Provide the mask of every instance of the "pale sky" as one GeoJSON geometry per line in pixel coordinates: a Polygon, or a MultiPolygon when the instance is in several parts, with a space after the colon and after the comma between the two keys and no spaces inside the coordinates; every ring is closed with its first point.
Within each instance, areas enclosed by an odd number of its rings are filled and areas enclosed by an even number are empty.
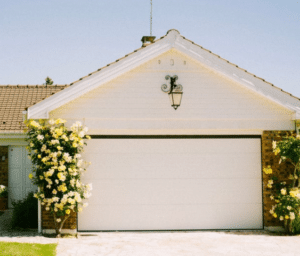
{"type": "MultiPolygon", "coordinates": [[[[68,84],[141,47],[141,37],[150,34],[150,0],[0,0],[0,84],[42,84],[47,76],[51,77],[55,84],[68,84]]],[[[166,34],[168,30],[174,28],[187,38],[273,84],[300,98],[300,0],[153,0],[153,35],[158,38],[166,34]]]]}

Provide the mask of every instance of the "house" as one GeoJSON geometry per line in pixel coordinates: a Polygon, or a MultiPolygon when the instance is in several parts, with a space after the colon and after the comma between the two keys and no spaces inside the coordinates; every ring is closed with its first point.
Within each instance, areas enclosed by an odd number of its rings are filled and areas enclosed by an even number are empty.
{"type": "MultiPolygon", "coordinates": [[[[177,30],[171,29],[166,35],[155,41],[153,37],[143,37],[142,47],[67,86],[57,87],[54,94],[30,106],[25,114],[27,119],[39,119],[60,118],[67,119],[67,127],[76,121],[80,121],[89,128],[89,133],[92,138],[88,143],[84,154],[85,160],[92,163],[83,179],[83,183],[93,183],[93,194],[85,211],[72,216],[65,228],[80,231],[135,230],[185,230],[220,229],[263,229],[279,225],[268,212],[272,203],[269,192],[264,184],[268,177],[261,171],[264,166],[271,165],[275,172],[284,177],[284,168],[291,168],[287,165],[280,165],[272,152],[272,140],[280,138],[287,131],[296,131],[300,116],[300,99],[267,82],[180,35],[177,30]],[[174,99],[179,101],[170,103],[169,98],[172,94],[168,93],[171,85],[174,99]]],[[[43,208],[41,215],[43,232],[53,232],[52,220],[43,208]]],[[[14,141],[23,141],[23,134],[18,134],[14,141]]],[[[13,140],[12,134],[4,134],[6,140],[13,140]]],[[[12,166],[9,170],[8,180],[14,170],[12,166]]],[[[19,109],[18,116],[23,109],[19,109]]]]}

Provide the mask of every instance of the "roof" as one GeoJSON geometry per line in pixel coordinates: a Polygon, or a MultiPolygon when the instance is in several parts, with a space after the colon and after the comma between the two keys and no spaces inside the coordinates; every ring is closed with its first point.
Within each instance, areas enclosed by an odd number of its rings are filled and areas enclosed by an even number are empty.
{"type": "Polygon", "coordinates": [[[295,118],[300,120],[300,99],[266,81],[262,78],[258,77],[230,62],[224,59],[181,35],[178,30],[172,29],[163,36],[147,46],[139,48],[119,59],[73,82],[69,85],[53,85],[49,86],[39,85],[0,85],[0,133],[14,133],[22,132],[25,126],[23,124],[22,111],[28,108],[28,118],[47,118],[50,111],[72,100],[110,80],[173,48],[197,60],[208,67],[224,75],[237,82],[285,107],[295,111],[295,118]]]}
{"type": "Polygon", "coordinates": [[[232,80],[286,108],[295,112],[294,119],[300,119],[300,99],[266,81],[262,78],[258,77],[244,69],[243,69],[223,58],[200,46],[180,35],[179,31],[171,28],[166,35],[146,46],[142,47],[107,65],[70,84],[71,86],[39,103],[29,108],[28,113],[28,118],[49,118],[49,112],[73,100],[115,78],[129,71],[150,60],[171,49],[175,49],[199,62],[208,68],[232,80]]]}
{"type": "Polygon", "coordinates": [[[16,133],[23,132],[25,126],[23,123],[22,111],[35,104],[65,88],[69,85],[52,85],[48,86],[42,85],[0,85],[0,133],[16,133]]]}
{"type": "MultiPolygon", "coordinates": [[[[205,51],[223,60],[234,67],[244,72],[246,72],[250,75],[277,89],[284,93],[288,94],[288,95],[297,99],[300,101],[300,98],[299,98],[284,90],[267,81],[264,79],[253,74],[233,63],[227,60],[207,49],[184,37],[185,36],[180,35],[181,38],[199,47],[205,51]]],[[[90,73],[86,76],[79,79],[69,84],[72,85],[90,76],[95,74],[112,65],[116,63],[141,50],[150,45],[149,43],[149,45],[142,47],[139,48],[130,53],[126,54],[125,56],[118,59],[100,68],[95,71],[90,73]]],[[[174,31],[175,31],[179,34],[181,33],[177,30],[175,29],[171,29],[167,31],[166,35],[163,36],[153,42],[154,43],[155,43],[161,40],[167,36],[169,32],[174,31]]]]}

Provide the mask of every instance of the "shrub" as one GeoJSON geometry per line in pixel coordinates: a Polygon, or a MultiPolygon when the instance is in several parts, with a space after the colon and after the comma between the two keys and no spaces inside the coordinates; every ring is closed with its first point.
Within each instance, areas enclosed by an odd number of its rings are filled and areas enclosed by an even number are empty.
{"type": "Polygon", "coordinates": [[[12,201],[13,208],[14,206],[13,212],[11,226],[12,224],[12,228],[37,228],[38,226],[38,201],[33,195],[35,194],[32,192],[30,192],[25,199],[13,202],[12,201]]]}

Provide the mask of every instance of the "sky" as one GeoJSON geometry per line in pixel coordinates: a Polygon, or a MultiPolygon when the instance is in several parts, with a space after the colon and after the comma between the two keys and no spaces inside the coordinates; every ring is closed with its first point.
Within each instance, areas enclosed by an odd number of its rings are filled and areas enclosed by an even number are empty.
{"type": "MultiPolygon", "coordinates": [[[[12,84],[43,84],[47,76],[51,77],[55,84],[69,84],[90,73],[141,47],[141,41],[142,36],[150,35],[150,0],[13,0],[0,0],[0,85],[12,84]]],[[[294,95],[300,98],[300,0],[152,0],[153,8],[153,17],[152,34],[158,38],[166,34],[168,30],[173,28],[178,30],[180,34],[218,55],[294,95]]]]}

